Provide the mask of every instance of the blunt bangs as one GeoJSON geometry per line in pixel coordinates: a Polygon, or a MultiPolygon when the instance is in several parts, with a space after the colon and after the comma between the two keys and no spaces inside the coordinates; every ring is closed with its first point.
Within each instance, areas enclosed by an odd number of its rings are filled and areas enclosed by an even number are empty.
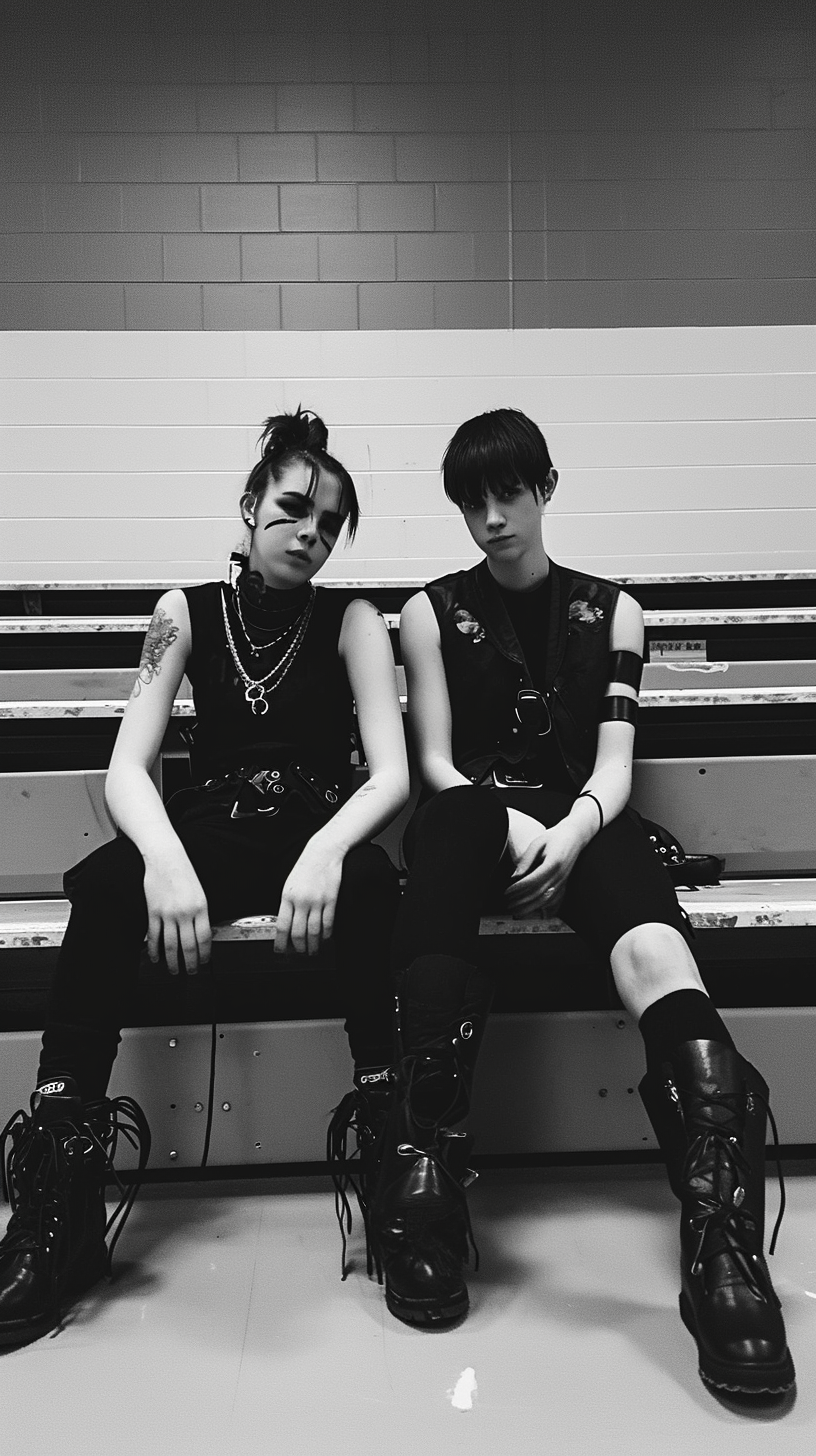
{"type": "Polygon", "coordinates": [[[442,468],[445,494],[460,510],[466,506],[478,508],[484,499],[486,491],[503,492],[523,483],[538,497],[542,496],[544,484],[552,463],[546,441],[538,426],[520,411],[508,408],[486,413],[467,421],[456,430],[443,455],[442,468]]]}

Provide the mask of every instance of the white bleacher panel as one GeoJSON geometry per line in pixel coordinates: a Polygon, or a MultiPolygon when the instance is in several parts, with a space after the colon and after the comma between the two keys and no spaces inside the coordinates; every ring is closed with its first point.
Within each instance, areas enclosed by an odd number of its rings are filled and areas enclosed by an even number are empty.
{"type": "Polygon", "coordinates": [[[265,414],[301,403],[323,413],[331,427],[331,447],[358,477],[365,516],[354,552],[331,561],[325,575],[335,579],[352,567],[361,579],[434,575],[475,558],[464,531],[455,534],[437,475],[441,453],[456,425],[467,415],[508,403],[524,408],[544,424],[562,480],[551,514],[552,552],[586,569],[612,573],[809,567],[814,564],[816,533],[808,492],[816,441],[816,328],[770,328],[288,333],[13,333],[6,336],[2,360],[4,512],[7,518],[0,575],[20,580],[37,573],[59,580],[219,576],[226,555],[241,539],[236,500],[265,414]],[[141,530],[152,518],[162,529],[141,530]]]}
{"type": "Polygon", "coordinates": [[[0,840],[0,891],[1,895],[60,893],[64,871],[115,835],[116,830],[104,802],[104,770],[7,773],[0,774],[0,820],[3,830],[0,840]]]}

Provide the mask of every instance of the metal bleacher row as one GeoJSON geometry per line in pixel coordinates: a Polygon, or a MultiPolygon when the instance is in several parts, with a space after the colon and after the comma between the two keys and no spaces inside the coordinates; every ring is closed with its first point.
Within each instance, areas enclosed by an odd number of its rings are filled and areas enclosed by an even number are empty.
{"type": "MultiPolygon", "coordinates": [[[[689,851],[717,853],[726,865],[720,886],[678,892],[697,934],[696,952],[713,997],[739,1025],[740,1046],[762,1064],[771,1084],[783,1142],[806,1150],[816,1144],[816,1074],[811,1070],[816,996],[811,986],[816,915],[816,573],[794,572],[631,579],[625,585],[644,605],[648,644],[636,752],[634,806],[671,829],[689,851]]],[[[3,830],[0,864],[0,1036],[3,1047],[3,1120],[28,1095],[47,987],[69,912],[61,890],[62,871],[115,833],[104,806],[103,779],[117,725],[128,699],[151,609],[168,583],[26,583],[0,586],[0,790],[3,830]]],[[[348,1086],[349,1064],[328,951],[310,964],[272,959],[273,915],[218,926],[212,969],[195,978],[172,979],[146,966],[115,1074],[117,1086],[142,1100],[154,1131],[154,1165],[161,1169],[195,1167],[201,1159],[210,1058],[210,1022],[217,1022],[216,1089],[209,1166],[250,1168],[321,1160],[327,1112],[348,1086]]],[[[512,1158],[629,1156],[655,1147],[635,1092],[641,1069],[638,1031],[609,997],[605,971],[559,920],[493,918],[482,921],[482,955],[501,973],[471,1120],[483,1154],[512,1158]]],[[[188,771],[184,732],[195,712],[186,680],[176,701],[158,769],[164,796],[184,785],[188,771]]],[[[418,582],[334,582],[331,589],[375,600],[392,630],[403,697],[396,628],[401,606],[418,582]]],[[[399,824],[383,840],[397,857],[399,824]]]]}

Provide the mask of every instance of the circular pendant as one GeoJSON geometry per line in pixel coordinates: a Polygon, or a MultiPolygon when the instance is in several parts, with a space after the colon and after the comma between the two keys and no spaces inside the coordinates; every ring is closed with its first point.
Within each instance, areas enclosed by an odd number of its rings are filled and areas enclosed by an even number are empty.
{"type": "Polygon", "coordinates": [[[268,710],[269,705],[265,697],[264,689],[261,684],[253,683],[246,688],[245,695],[245,699],[251,706],[254,715],[264,715],[268,710]]]}

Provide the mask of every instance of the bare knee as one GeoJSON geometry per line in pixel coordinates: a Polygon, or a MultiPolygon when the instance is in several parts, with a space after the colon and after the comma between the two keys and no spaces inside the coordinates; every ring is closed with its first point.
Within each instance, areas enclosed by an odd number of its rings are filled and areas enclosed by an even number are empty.
{"type": "Polygon", "coordinates": [[[682,934],[672,926],[662,923],[646,923],[633,928],[620,938],[613,949],[610,959],[617,989],[625,1007],[638,1018],[648,1006],[661,997],[679,990],[705,990],[696,963],[682,934]]]}

